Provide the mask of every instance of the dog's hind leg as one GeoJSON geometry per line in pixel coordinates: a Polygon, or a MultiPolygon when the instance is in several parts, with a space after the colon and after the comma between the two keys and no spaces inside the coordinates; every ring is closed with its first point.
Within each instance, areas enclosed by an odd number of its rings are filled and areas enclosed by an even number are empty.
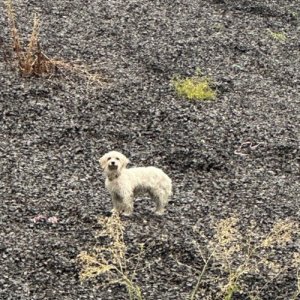
{"type": "Polygon", "coordinates": [[[157,215],[163,215],[165,210],[165,206],[167,205],[168,201],[168,197],[167,195],[163,193],[163,194],[156,192],[151,191],[150,194],[151,198],[155,201],[156,207],[154,213],[157,215]]]}

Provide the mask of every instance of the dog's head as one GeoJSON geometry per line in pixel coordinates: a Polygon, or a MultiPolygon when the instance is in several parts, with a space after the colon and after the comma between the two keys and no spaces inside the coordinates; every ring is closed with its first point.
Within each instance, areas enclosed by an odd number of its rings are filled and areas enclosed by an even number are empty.
{"type": "Polygon", "coordinates": [[[112,174],[119,174],[123,168],[125,168],[129,162],[129,161],[126,156],[119,152],[115,151],[110,151],[102,156],[99,161],[101,167],[107,175],[112,174]]]}

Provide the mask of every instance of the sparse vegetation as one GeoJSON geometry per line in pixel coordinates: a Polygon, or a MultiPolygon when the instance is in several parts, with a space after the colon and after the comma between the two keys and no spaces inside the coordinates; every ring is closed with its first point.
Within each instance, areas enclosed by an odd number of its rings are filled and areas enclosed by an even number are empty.
{"type": "Polygon", "coordinates": [[[136,269],[143,249],[140,246],[140,251],[137,256],[137,263],[134,270],[130,273],[126,256],[127,247],[124,241],[124,225],[117,214],[110,217],[99,218],[99,224],[103,227],[102,231],[97,236],[108,239],[107,245],[103,245],[96,247],[91,251],[84,251],[79,254],[78,258],[82,267],[80,274],[80,279],[83,283],[86,280],[97,277],[99,275],[104,274],[108,276],[109,280],[108,285],[118,283],[126,286],[129,297],[130,300],[139,300],[143,299],[142,292],[139,286],[134,282],[136,269]]]}
{"type": "Polygon", "coordinates": [[[200,75],[202,74],[195,74],[197,75],[191,77],[183,78],[178,77],[173,80],[172,81],[173,86],[174,86],[177,93],[181,96],[187,97],[188,99],[193,100],[214,100],[216,97],[216,92],[212,87],[212,82],[208,77],[202,76],[200,75]]]}
{"type": "MultiPolygon", "coordinates": [[[[187,299],[192,300],[199,299],[197,295],[205,278],[206,285],[219,286],[218,299],[232,300],[234,296],[241,293],[252,299],[260,299],[260,292],[289,269],[294,267],[297,284],[295,291],[290,299],[295,300],[300,294],[300,279],[299,272],[300,266],[299,253],[294,253],[293,259],[289,257],[289,263],[284,265],[277,262],[276,254],[283,250],[286,245],[290,243],[297,231],[298,225],[294,221],[286,220],[276,222],[268,234],[262,235],[256,230],[257,226],[254,222],[243,234],[239,226],[239,219],[233,217],[219,221],[216,225],[214,237],[207,241],[208,249],[202,249],[198,246],[199,253],[205,264],[200,272],[195,286],[187,299]],[[251,285],[246,280],[250,277],[263,279],[262,284],[251,285]],[[212,276],[213,273],[220,273],[219,277],[212,276]],[[203,254],[207,252],[207,257],[203,254]]],[[[99,224],[103,227],[98,236],[102,241],[105,237],[108,242],[104,245],[95,247],[90,251],[83,251],[78,256],[81,267],[80,278],[81,282],[100,276],[105,275],[109,285],[118,283],[126,286],[129,298],[135,300],[143,299],[141,289],[135,282],[137,268],[128,267],[128,262],[136,259],[135,257],[127,257],[127,249],[124,239],[124,225],[117,214],[111,217],[99,218],[99,224]]],[[[136,261],[139,265],[143,249],[141,248],[136,261]]]]}

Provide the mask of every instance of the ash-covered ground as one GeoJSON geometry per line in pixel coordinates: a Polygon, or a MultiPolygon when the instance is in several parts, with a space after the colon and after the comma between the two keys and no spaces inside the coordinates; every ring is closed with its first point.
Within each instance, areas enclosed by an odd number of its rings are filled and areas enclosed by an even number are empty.
{"type": "MultiPolygon", "coordinates": [[[[100,281],[80,283],[77,256],[81,251],[91,249],[97,242],[97,217],[111,210],[111,200],[104,186],[104,179],[97,159],[108,150],[119,150],[130,158],[132,166],[154,165],[163,169],[173,179],[174,193],[166,215],[162,217],[155,217],[151,211],[153,204],[146,197],[137,202],[133,216],[125,219],[128,256],[135,253],[139,243],[144,243],[143,268],[137,273],[136,283],[140,285],[145,299],[186,299],[195,285],[198,272],[203,268],[204,263],[194,242],[205,252],[206,244],[195,227],[209,240],[213,237],[215,224],[220,220],[233,216],[239,219],[239,226],[245,229],[256,221],[258,233],[267,234],[278,220],[300,221],[300,149],[300,102],[299,97],[300,75],[300,8],[298,0],[172,0],[158,1],[108,0],[104,1],[16,0],[14,4],[19,30],[26,39],[30,33],[34,12],[41,17],[40,39],[42,48],[47,55],[71,62],[80,61],[109,81],[100,86],[66,72],[47,78],[23,78],[9,65],[7,53],[10,44],[10,31],[2,0],[0,4],[1,59],[0,64],[0,197],[0,299],[49,299],[53,300],[104,299],[129,299],[122,285],[103,287],[100,281]],[[176,76],[192,76],[199,69],[213,80],[218,93],[216,101],[190,101],[177,95],[170,82],[176,76]],[[58,224],[34,223],[31,219],[39,215],[58,217],[58,224]]],[[[264,277],[254,276],[245,280],[248,290],[260,289],[259,299],[290,299],[296,290],[296,268],[289,267],[266,284],[264,277]]],[[[207,277],[199,289],[198,299],[221,299],[219,286],[207,277]]],[[[286,266],[286,258],[300,251],[299,235],[276,254],[278,264],[286,266]]],[[[238,290],[233,299],[250,299],[247,291],[238,290]]]]}

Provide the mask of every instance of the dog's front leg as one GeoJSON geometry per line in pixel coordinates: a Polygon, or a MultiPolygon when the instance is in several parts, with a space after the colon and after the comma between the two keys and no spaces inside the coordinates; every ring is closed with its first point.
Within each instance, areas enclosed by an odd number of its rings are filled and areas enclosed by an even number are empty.
{"type": "Polygon", "coordinates": [[[124,209],[124,205],[122,197],[118,194],[117,193],[113,193],[111,194],[113,206],[112,213],[118,213],[116,214],[122,213],[122,212],[124,209]]]}
{"type": "Polygon", "coordinates": [[[130,216],[132,214],[133,210],[133,195],[126,195],[128,196],[124,197],[123,202],[123,214],[126,216],[130,216]]]}

